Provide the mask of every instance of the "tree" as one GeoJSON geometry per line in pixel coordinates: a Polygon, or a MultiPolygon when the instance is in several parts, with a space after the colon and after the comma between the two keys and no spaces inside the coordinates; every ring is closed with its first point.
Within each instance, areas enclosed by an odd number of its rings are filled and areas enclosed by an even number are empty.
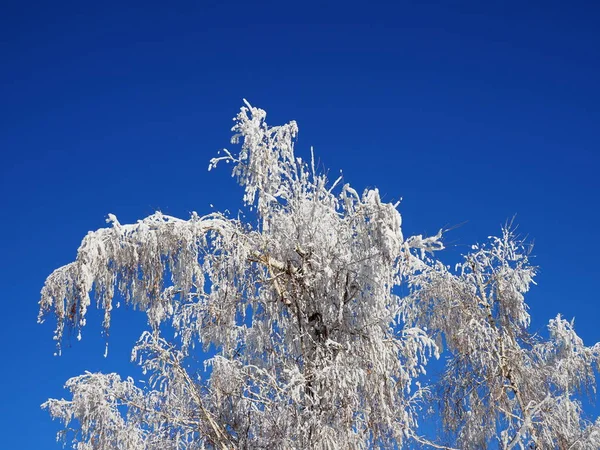
{"type": "Polygon", "coordinates": [[[523,448],[600,449],[600,419],[593,424],[583,419],[580,402],[573,398],[574,392],[595,391],[595,371],[600,361],[600,344],[587,348],[574,331],[573,324],[558,316],[548,323],[550,339],[544,341],[528,331],[530,319],[524,297],[533,281],[536,269],[529,264],[528,249],[507,226],[500,237],[492,237],[488,246],[473,246],[473,250],[458,267],[458,274],[451,274],[443,264],[437,263],[412,279],[416,289],[408,301],[413,303],[407,310],[418,315],[408,317],[408,323],[417,323],[431,330],[433,335],[443,339],[450,353],[445,371],[439,383],[442,417],[445,428],[454,433],[461,448],[485,448],[491,440],[497,440],[501,449],[523,448]]]}
{"type": "Polygon", "coordinates": [[[255,225],[218,213],[183,220],[157,213],[132,225],[122,225],[109,214],[110,227],[87,233],[74,262],[52,272],[42,289],[39,321],[51,312],[58,320],[55,335],[59,349],[66,327],[80,332],[93,299],[104,312],[104,327],[108,331],[113,306],[118,296],[147,315],[149,327],[132,350],[132,359],[142,366],[150,381],[143,389],[116,374],[89,373],[67,380],[71,400],[50,400],[42,406],[76,431],[72,437],[66,430],[61,435],[79,449],[324,448],[396,448],[421,444],[447,449],[418,435],[417,427],[425,407],[438,403],[449,438],[462,448],[479,448],[495,441],[503,448],[600,448],[600,423],[586,423],[573,392],[594,388],[600,346],[585,347],[569,323],[559,316],[549,324],[551,336],[546,342],[528,332],[529,319],[523,297],[535,274],[524,247],[508,229],[488,247],[475,248],[455,274],[434,258],[434,251],[443,250],[442,235],[403,237],[397,204],[383,203],[376,188],[360,194],[339,179],[329,185],[325,176],[294,155],[295,122],[273,128],[266,125],[264,111],[246,104],[236,118],[232,143],[241,143],[241,152],[211,159],[209,169],[224,161],[233,163],[233,173],[245,190],[244,203],[257,212],[255,225]],[[451,357],[439,385],[425,386],[420,379],[426,364],[445,345],[451,357]],[[196,345],[213,351],[202,376],[191,370],[189,360],[196,345]],[[397,295],[401,283],[408,288],[408,295],[397,295]]]}

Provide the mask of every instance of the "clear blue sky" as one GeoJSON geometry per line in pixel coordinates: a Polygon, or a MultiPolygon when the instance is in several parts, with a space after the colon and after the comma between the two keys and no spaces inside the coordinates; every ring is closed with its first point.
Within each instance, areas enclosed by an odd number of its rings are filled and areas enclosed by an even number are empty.
{"type": "Polygon", "coordinates": [[[100,320],[92,318],[80,343],[74,339],[61,358],[53,357],[52,324],[36,325],[38,294],[46,276],[55,268],[71,261],[84,234],[103,225],[107,213],[115,213],[122,222],[134,221],[157,210],[185,218],[193,209],[204,214],[215,208],[237,210],[241,193],[224,166],[208,174],[208,159],[229,142],[231,121],[244,98],[267,110],[272,125],[295,118],[301,126],[297,151],[307,157],[310,145],[334,178],[342,168],[346,179],[360,189],[377,185],[387,201],[401,198],[406,233],[434,233],[441,227],[467,222],[446,237],[457,252],[499,230],[500,225],[515,214],[521,230],[535,240],[535,261],[542,269],[529,300],[536,330],[558,312],[576,319],[576,328],[588,344],[600,340],[598,283],[600,166],[600,30],[600,12],[594,2],[394,2],[394,6],[343,2],[310,5],[306,2],[233,2],[212,0],[191,2],[128,2],[3,2],[0,18],[0,132],[1,248],[2,354],[0,417],[3,448],[54,449],[54,433],[58,427],[38,406],[49,396],[62,396],[61,386],[67,378],[91,369],[136,374],[126,354],[144,322],[133,312],[120,310],[114,314],[110,356],[104,360],[100,320]]]}

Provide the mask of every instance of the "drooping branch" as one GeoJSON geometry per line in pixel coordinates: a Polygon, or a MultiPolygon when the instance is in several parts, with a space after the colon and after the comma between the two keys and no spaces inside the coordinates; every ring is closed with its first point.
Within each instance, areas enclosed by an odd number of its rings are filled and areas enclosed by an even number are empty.
{"type": "Polygon", "coordinates": [[[89,233],[82,242],[75,261],[54,271],[48,278],[41,292],[39,323],[51,311],[57,319],[55,337],[59,346],[66,325],[78,328],[85,326],[87,311],[91,303],[90,292],[94,292],[98,306],[104,310],[104,329],[109,329],[116,287],[129,304],[148,313],[150,321],[157,324],[165,317],[165,307],[159,303],[165,284],[165,273],[170,273],[170,282],[176,287],[182,298],[192,291],[203,292],[206,276],[212,275],[211,261],[203,259],[204,253],[244,249],[243,241],[244,235],[237,223],[218,214],[202,217],[195,214],[187,221],[156,213],[133,225],[121,225],[113,214],[108,217],[113,226],[89,233]]]}

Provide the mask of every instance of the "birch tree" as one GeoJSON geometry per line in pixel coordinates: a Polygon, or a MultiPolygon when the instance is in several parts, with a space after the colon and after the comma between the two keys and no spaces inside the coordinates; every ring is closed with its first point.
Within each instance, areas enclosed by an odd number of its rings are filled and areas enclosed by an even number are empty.
{"type": "Polygon", "coordinates": [[[109,227],[90,232],[81,243],[75,261],[51,273],[41,292],[39,322],[51,313],[58,321],[54,336],[59,353],[65,329],[81,334],[92,303],[104,312],[103,327],[108,331],[113,310],[120,300],[147,315],[148,326],[132,350],[132,360],[142,367],[149,383],[140,385],[117,374],[87,373],[67,381],[70,400],[48,400],[43,407],[66,425],[60,437],[77,449],[297,449],[445,447],[418,434],[419,418],[437,392],[448,439],[461,448],[484,448],[493,440],[503,448],[600,448],[599,424],[587,422],[573,393],[594,389],[600,346],[585,347],[569,323],[559,316],[549,324],[550,338],[544,341],[528,332],[529,319],[524,296],[535,274],[522,247],[508,230],[488,247],[475,248],[455,274],[437,260],[436,252],[443,249],[442,235],[404,237],[398,205],[383,202],[376,188],[359,193],[340,179],[330,182],[315,168],[314,157],[307,163],[293,153],[297,124],[268,127],[265,112],[246,103],[235,119],[232,143],[240,146],[238,152],[225,151],[210,161],[209,170],[224,162],[232,164],[234,176],[244,190],[244,202],[257,219],[250,223],[218,212],[204,216],[194,213],[186,220],[156,213],[134,224],[123,224],[109,214],[109,227]],[[428,359],[438,356],[444,344],[450,356],[440,385],[426,386],[421,379],[428,359]],[[205,372],[194,369],[191,358],[196,348],[212,349],[205,372]],[[399,297],[401,284],[409,294],[399,297]]]}
{"type": "Polygon", "coordinates": [[[445,370],[438,384],[440,408],[445,429],[454,434],[459,448],[488,448],[492,443],[503,449],[600,449],[600,419],[593,423],[585,419],[580,402],[573,394],[595,394],[595,372],[600,361],[600,344],[587,348],[574,331],[573,324],[559,315],[548,323],[549,339],[544,340],[529,331],[530,318],[524,296],[533,282],[537,270],[529,262],[529,249],[507,225],[500,237],[491,237],[488,245],[476,246],[452,274],[445,265],[436,263],[412,279],[416,288],[408,301],[407,321],[427,328],[440,346],[445,344],[449,354],[445,370]]]}

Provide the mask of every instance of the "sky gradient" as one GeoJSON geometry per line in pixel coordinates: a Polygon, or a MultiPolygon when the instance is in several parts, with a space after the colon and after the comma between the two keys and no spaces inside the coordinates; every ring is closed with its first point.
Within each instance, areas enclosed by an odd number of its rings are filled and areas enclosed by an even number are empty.
{"type": "Polygon", "coordinates": [[[267,111],[271,126],[295,119],[301,129],[295,150],[306,159],[313,145],[316,157],[335,179],[340,171],[357,190],[377,186],[386,202],[401,199],[404,234],[434,234],[440,228],[462,225],[448,233],[449,260],[498,231],[514,215],[520,232],[535,241],[534,262],[541,267],[536,286],[528,297],[535,331],[558,313],[576,320],[576,329],[588,345],[600,340],[598,283],[600,164],[600,30],[600,11],[594,2],[396,2],[392,5],[359,3],[223,2],[214,0],[176,3],[66,2],[4,2],[0,19],[0,107],[1,276],[3,322],[0,333],[4,357],[0,374],[3,390],[0,412],[3,448],[53,449],[57,425],[38,406],[49,397],[62,397],[64,381],[87,370],[136,374],[136,367],[128,363],[128,351],[145,324],[140,314],[120,309],[113,316],[109,356],[105,360],[99,315],[90,317],[81,342],[66,342],[62,357],[54,357],[53,322],[36,325],[38,293],[50,271],[73,260],[82,237],[89,231],[104,226],[107,213],[114,213],[123,224],[159,211],[181,217],[240,207],[242,193],[224,165],[209,173],[208,162],[220,148],[229,147],[231,120],[245,99],[267,111]]]}

